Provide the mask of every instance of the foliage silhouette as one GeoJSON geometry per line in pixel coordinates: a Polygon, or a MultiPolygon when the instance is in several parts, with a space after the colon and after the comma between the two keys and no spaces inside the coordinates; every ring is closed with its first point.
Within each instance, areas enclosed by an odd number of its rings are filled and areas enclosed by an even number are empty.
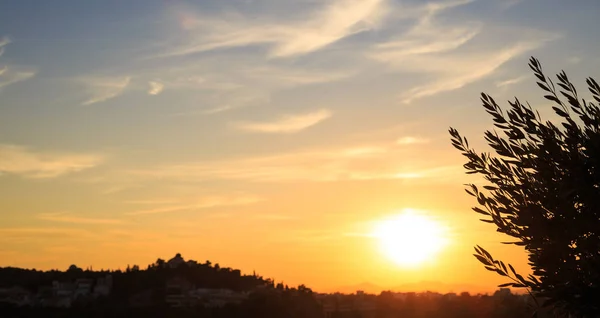
{"type": "Polygon", "coordinates": [[[74,265],[64,271],[39,271],[34,269],[0,268],[0,318],[15,318],[44,317],[49,318],[102,317],[121,318],[128,317],[227,318],[360,318],[364,317],[445,318],[465,318],[486,317],[507,318],[527,316],[531,311],[527,304],[529,300],[505,290],[499,290],[493,295],[486,295],[423,293],[402,293],[382,292],[379,296],[360,292],[353,294],[319,294],[303,284],[293,288],[282,282],[275,284],[273,280],[255,274],[245,276],[240,270],[227,267],[217,267],[210,262],[202,264],[192,260],[176,265],[162,259],[158,259],[143,270],[137,265],[128,266],[129,270],[106,270],[94,271],[90,269],[82,271],[74,265]],[[243,293],[246,297],[239,302],[233,302],[218,306],[205,306],[204,300],[189,303],[183,307],[173,307],[165,300],[170,293],[168,283],[173,279],[183,279],[197,288],[226,289],[243,293]],[[58,308],[39,300],[46,299],[51,301],[54,297],[51,286],[53,281],[71,283],[79,279],[96,280],[110,274],[114,286],[108,295],[74,297],[70,308],[58,308]],[[26,289],[34,301],[25,305],[15,301],[7,291],[15,286],[19,290],[26,289]]]}
{"type": "Polygon", "coordinates": [[[490,95],[482,93],[481,100],[486,111],[493,119],[495,127],[502,131],[503,136],[494,131],[485,131],[485,139],[495,152],[495,156],[488,153],[476,153],[455,128],[449,129],[452,144],[469,160],[464,166],[468,174],[482,174],[489,183],[481,190],[474,184],[467,185],[466,192],[477,199],[478,205],[472,210],[485,216],[481,221],[494,224],[499,232],[512,237],[517,241],[503,243],[524,246],[534,274],[526,277],[518,274],[513,267],[493,258],[486,250],[479,246],[475,248],[475,256],[486,268],[510,279],[508,283],[500,285],[527,289],[533,296],[544,301],[541,306],[554,308],[558,314],[570,315],[574,317],[600,317],[600,271],[600,125],[600,87],[594,79],[588,77],[587,85],[595,103],[580,99],[577,91],[563,70],[557,75],[559,91],[552,80],[544,75],[540,62],[532,56],[529,66],[537,79],[537,84],[544,92],[544,98],[553,103],[552,108],[560,120],[558,124],[542,120],[539,114],[528,103],[524,104],[517,99],[509,103],[511,108],[505,113],[490,95]]]}

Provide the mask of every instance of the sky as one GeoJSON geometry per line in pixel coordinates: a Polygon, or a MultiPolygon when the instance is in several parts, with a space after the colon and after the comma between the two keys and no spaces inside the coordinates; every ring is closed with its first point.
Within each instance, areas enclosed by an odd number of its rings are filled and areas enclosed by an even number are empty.
{"type": "Polygon", "coordinates": [[[526,274],[528,270],[523,249],[500,244],[504,238],[469,209],[476,203],[464,192],[463,184],[482,180],[464,175],[462,155],[450,146],[448,127],[458,128],[477,149],[485,150],[482,133],[493,125],[479,104],[479,93],[488,92],[503,105],[515,96],[527,100],[544,115],[551,116],[527,66],[529,56],[538,57],[549,75],[564,69],[579,87],[600,68],[600,38],[595,31],[600,5],[597,1],[520,0],[440,0],[436,1],[372,0],[103,0],[22,0],[0,2],[0,266],[65,269],[71,264],[96,268],[124,268],[129,264],[145,265],[180,253],[189,258],[257,273],[293,285],[304,284],[320,291],[368,283],[387,288],[424,281],[490,287],[505,281],[484,269],[471,255],[477,243],[526,274]],[[406,209],[419,211],[446,228],[450,243],[433,259],[417,268],[403,268],[382,256],[370,232],[376,222],[406,209]]]}

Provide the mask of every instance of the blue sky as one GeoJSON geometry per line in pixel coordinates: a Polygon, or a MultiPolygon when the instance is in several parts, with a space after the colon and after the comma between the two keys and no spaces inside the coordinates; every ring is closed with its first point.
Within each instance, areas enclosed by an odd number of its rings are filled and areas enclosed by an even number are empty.
{"type": "MultiPolygon", "coordinates": [[[[531,54],[539,58],[550,75],[564,68],[578,85],[599,68],[597,21],[600,6],[596,1],[518,0],[497,1],[301,0],[178,1],[174,0],[89,1],[63,0],[46,1],[22,0],[0,3],[0,206],[7,212],[0,214],[0,232],[5,232],[8,244],[0,244],[0,257],[15,265],[62,266],[63,259],[78,256],[85,262],[116,266],[126,253],[143,264],[157,254],[139,247],[153,238],[165,242],[158,252],[170,253],[183,244],[190,253],[197,253],[196,247],[185,245],[190,239],[225,240],[224,248],[206,254],[232,263],[241,262],[244,237],[256,236],[253,254],[270,253],[269,243],[285,237],[301,246],[307,237],[336,239],[397,208],[409,206],[431,211],[441,218],[469,220],[469,201],[451,202],[462,185],[461,157],[451,148],[446,131],[451,124],[473,138],[492,125],[479,105],[478,94],[484,90],[502,101],[518,96],[542,108],[544,104],[526,64],[531,54]],[[90,246],[113,252],[106,260],[84,250],[90,246]],[[224,239],[223,223],[238,229],[240,234],[224,239]],[[426,189],[435,189],[436,197],[427,199],[426,189]],[[189,224],[206,224],[202,232],[189,224]],[[246,225],[257,223],[253,233],[246,225]],[[81,245],[69,243],[75,236],[81,245]],[[127,237],[127,244],[116,244],[127,237]]],[[[265,263],[248,263],[292,280],[316,282],[326,272],[300,276],[265,263]]],[[[358,264],[348,273],[377,281],[358,264]]],[[[338,262],[320,254],[318,260],[333,267],[338,262]]],[[[329,249],[339,246],[324,239],[329,249]]],[[[337,281],[345,285],[350,274],[337,281]]]]}

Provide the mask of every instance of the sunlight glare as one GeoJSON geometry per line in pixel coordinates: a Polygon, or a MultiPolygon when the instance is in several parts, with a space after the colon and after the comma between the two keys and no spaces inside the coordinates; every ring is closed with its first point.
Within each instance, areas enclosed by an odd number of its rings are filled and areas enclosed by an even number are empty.
{"type": "Polygon", "coordinates": [[[404,267],[413,267],[422,264],[426,261],[431,260],[447,243],[444,228],[429,217],[411,209],[404,209],[402,213],[381,221],[377,223],[372,234],[379,240],[380,247],[383,254],[395,263],[404,267]]]}

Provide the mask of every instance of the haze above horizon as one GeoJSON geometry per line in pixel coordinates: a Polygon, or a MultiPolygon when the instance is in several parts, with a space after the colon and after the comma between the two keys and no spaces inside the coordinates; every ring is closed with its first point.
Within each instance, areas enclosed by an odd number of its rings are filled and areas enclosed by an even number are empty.
{"type": "Polygon", "coordinates": [[[545,119],[553,118],[526,65],[529,55],[539,57],[549,75],[564,69],[577,84],[600,65],[598,34],[593,34],[600,6],[596,1],[488,0],[424,1],[378,0],[231,0],[45,1],[25,0],[0,3],[0,209],[0,265],[42,269],[67,268],[70,264],[108,268],[151,263],[159,257],[179,253],[199,261],[209,260],[297,285],[303,284],[322,291],[369,282],[387,288],[426,281],[449,285],[494,287],[503,280],[486,270],[471,256],[473,244],[481,244],[525,273],[528,265],[522,249],[500,244],[502,238],[470,211],[474,202],[464,192],[463,183],[477,180],[464,175],[463,158],[450,145],[447,126],[459,128],[478,149],[484,149],[482,132],[493,125],[478,102],[482,90],[502,102],[517,96],[537,108],[545,119]],[[426,236],[411,240],[377,225],[409,210],[424,217],[414,222],[426,236]],[[387,252],[381,252],[382,236],[387,252]],[[417,254],[427,246],[428,254],[417,254]]]}

